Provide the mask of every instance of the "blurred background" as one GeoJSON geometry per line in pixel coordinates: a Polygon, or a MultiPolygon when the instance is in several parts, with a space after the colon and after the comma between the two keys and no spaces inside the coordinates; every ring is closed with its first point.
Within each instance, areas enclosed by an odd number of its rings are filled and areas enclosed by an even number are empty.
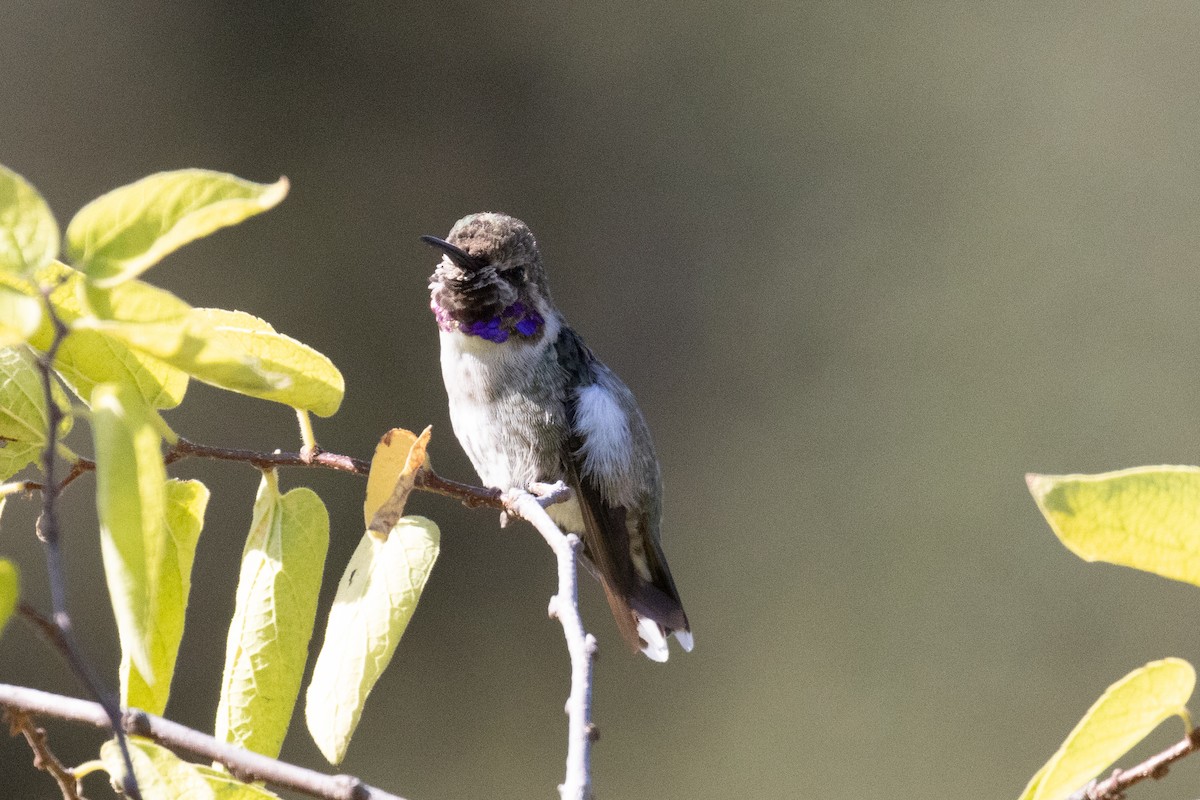
{"type": "MultiPolygon", "coordinates": [[[[590,344],[636,391],[656,438],[666,483],[665,546],[696,632],[696,651],[659,666],[623,652],[597,585],[584,585],[586,621],[602,642],[595,689],[597,790],[601,798],[858,797],[1015,797],[1101,690],[1134,667],[1169,654],[1200,662],[1196,588],[1073,558],[1054,539],[1024,487],[1024,472],[1082,472],[1200,460],[1198,265],[1200,261],[1200,9],[1193,3],[699,3],[362,2],[9,3],[0,8],[0,160],[38,186],[63,224],[92,197],[158,170],[203,166],[266,182],[286,174],[293,189],[279,209],[175,253],[147,277],[195,304],[248,310],[330,356],[347,378],[343,409],[316,429],[325,448],[366,458],[386,428],[435,426],[431,457],[445,476],[475,480],[449,426],[425,281],[438,255],[417,241],[472,211],[503,210],[527,220],[539,238],[559,305],[590,344]]],[[[443,554],[399,653],[373,694],[343,769],[412,799],[552,796],[563,771],[567,661],[559,627],[544,616],[554,581],[552,556],[527,526],[498,531],[496,516],[420,495],[412,506],[442,524],[443,554]]],[[[212,489],[170,716],[210,731],[238,565],[258,476],[244,466],[185,462],[172,475],[202,478],[212,489]]],[[[72,608],[87,651],[115,682],[118,653],[99,562],[91,476],[67,493],[66,543],[72,608]]],[[[299,442],[290,410],[194,385],[168,422],[186,437],[213,445],[295,449],[299,442]]],[[[361,478],[292,469],[282,483],[313,486],[329,504],[334,526],[320,617],[361,531],[361,478]]],[[[18,622],[0,639],[0,680],[79,694],[64,665],[18,622]]],[[[3,519],[0,552],[22,564],[28,599],[49,607],[32,503],[11,501],[3,519]]],[[[0,739],[0,783],[9,797],[57,798],[20,740],[0,739]]],[[[95,756],[96,733],[48,722],[54,748],[73,764],[95,756]]],[[[1184,762],[1165,783],[1136,789],[1141,798],[1193,796],[1200,765],[1184,762]]],[[[298,715],[283,757],[319,768],[323,764],[298,715]]],[[[1179,738],[1174,721],[1149,746],[1179,738]]]]}

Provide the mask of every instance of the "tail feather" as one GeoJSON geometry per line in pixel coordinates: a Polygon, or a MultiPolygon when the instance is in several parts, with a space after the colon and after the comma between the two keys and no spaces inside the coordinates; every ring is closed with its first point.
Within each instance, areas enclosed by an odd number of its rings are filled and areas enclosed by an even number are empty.
{"type": "Polygon", "coordinates": [[[669,659],[668,637],[674,635],[684,652],[691,652],[694,644],[693,637],[689,629],[672,630],[664,627],[650,618],[636,613],[634,615],[637,619],[637,631],[642,641],[640,651],[646,656],[655,662],[664,663],[669,659]]]}

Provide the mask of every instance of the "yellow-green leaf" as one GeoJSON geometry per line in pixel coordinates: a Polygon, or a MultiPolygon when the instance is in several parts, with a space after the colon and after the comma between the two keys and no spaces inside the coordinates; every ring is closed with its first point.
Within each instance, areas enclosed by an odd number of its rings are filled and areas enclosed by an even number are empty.
{"type": "Polygon", "coordinates": [[[1148,571],[1165,577],[1200,585],[1200,468],[1189,466],[1153,466],[1092,475],[1028,475],[1026,483],[1054,532],[1067,548],[1088,562],[1099,560],[1148,571]]]}
{"type": "Polygon", "coordinates": [[[1195,686],[1195,671],[1188,662],[1176,658],[1167,658],[1138,668],[1110,686],[1085,714],[1057,751],[1035,775],[1022,796],[1022,800],[1062,800],[1085,785],[1142,740],[1164,720],[1175,715],[1186,717],[1186,704],[1195,686]]]}
{"type": "Polygon", "coordinates": [[[366,533],[343,573],[328,619],[324,640],[306,695],[306,723],[312,737],[325,757],[333,764],[341,762],[359,720],[366,698],[389,662],[413,614],[439,551],[440,533],[436,524],[422,517],[410,516],[401,518],[384,541],[366,533]]]}
{"type": "MultiPolygon", "coordinates": [[[[51,294],[51,301],[59,317],[71,328],[71,332],[63,341],[56,355],[55,368],[76,394],[86,401],[99,383],[116,383],[134,386],[147,403],[158,409],[174,408],[182,401],[188,384],[186,373],[129,347],[124,341],[102,330],[78,327],[76,323],[91,312],[84,307],[85,282],[81,273],[59,262],[52,262],[37,273],[38,280],[56,287],[51,294]]],[[[110,297],[143,311],[154,301],[170,309],[183,302],[174,296],[139,281],[131,281],[111,291],[110,297]]],[[[29,341],[33,346],[44,351],[51,345],[54,334],[50,320],[45,320],[29,341]]]]}
{"type": "Polygon", "coordinates": [[[273,757],[278,755],[297,700],[313,628],[329,534],[329,516],[320,498],[308,488],[296,488],[281,497],[275,472],[265,472],[256,501],[251,526],[243,554],[234,615],[230,625],[215,734],[218,739],[273,757]]]}
{"type": "Polygon", "coordinates": [[[42,306],[40,300],[4,285],[0,285],[0,346],[10,346],[25,342],[38,330],[42,315],[42,306]]]}
{"type": "MultiPolygon", "coordinates": [[[[269,378],[272,388],[264,392],[246,391],[252,396],[281,403],[327,417],[337,412],[344,394],[344,379],[329,359],[317,351],[290,337],[277,332],[270,324],[250,314],[243,312],[201,308],[194,310],[189,318],[189,325],[196,338],[201,338],[217,358],[217,363],[233,358],[250,363],[261,374],[269,378]]],[[[215,385],[240,391],[234,387],[214,381],[215,385]]],[[[204,375],[193,372],[201,381],[206,379],[204,375]]]]}
{"type": "Polygon", "coordinates": [[[193,767],[207,782],[214,793],[214,800],[270,800],[279,796],[258,785],[245,783],[233,777],[225,771],[203,765],[197,764],[193,767]]]}
{"type": "Polygon", "coordinates": [[[165,489],[165,524],[166,536],[161,553],[157,585],[150,586],[152,617],[146,621],[150,629],[149,647],[152,662],[156,665],[156,680],[150,682],[133,663],[128,651],[123,652],[120,669],[122,705],[140,708],[151,713],[161,715],[165,710],[183,631],[196,545],[202,528],[209,490],[197,480],[168,480],[165,489]]]}
{"type": "Polygon", "coordinates": [[[160,434],[151,411],[132,387],[104,383],[96,388],[91,398],[97,481],[97,503],[105,574],[123,652],[147,683],[156,687],[170,677],[155,650],[156,589],[160,586],[167,539],[165,520],[166,476],[162,460],[160,434]]]}
{"type": "Polygon", "coordinates": [[[417,473],[426,464],[426,450],[431,434],[431,427],[427,427],[419,437],[404,429],[392,429],[381,438],[371,462],[364,508],[364,516],[369,531],[380,537],[386,536],[402,515],[408,497],[415,485],[417,473]]]}
{"type": "Polygon", "coordinates": [[[68,225],[66,235],[68,256],[100,287],[110,287],[135,277],[181,246],[271,208],[280,202],[288,191],[288,182],[282,178],[274,184],[258,184],[224,173],[194,169],[155,174],[101,196],[84,207],[68,225]]]}
{"type": "Polygon", "coordinates": [[[0,480],[8,478],[38,458],[45,441],[48,424],[48,419],[41,378],[33,355],[24,347],[0,348],[0,444],[0,480]]]}
{"type": "MultiPolygon", "coordinates": [[[[128,736],[127,741],[134,773],[143,800],[217,800],[216,791],[196,768],[198,766],[181,759],[168,749],[142,737],[128,736]]],[[[124,761],[119,746],[115,740],[109,740],[100,747],[100,756],[114,789],[119,791],[124,784],[126,772],[124,761]]]]}
{"type": "Polygon", "coordinates": [[[0,165],[0,272],[29,274],[58,255],[59,233],[57,224],[46,203],[37,191],[19,175],[0,165]]]}
{"type": "Polygon", "coordinates": [[[13,563],[5,559],[0,559],[0,633],[2,633],[15,608],[19,595],[19,572],[13,563]]]}
{"type": "Polygon", "coordinates": [[[311,411],[322,416],[330,416],[339,406],[345,389],[342,375],[325,356],[292,338],[277,332],[265,321],[246,313],[216,309],[189,309],[182,317],[133,322],[130,314],[123,314],[119,320],[96,322],[95,328],[119,339],[138,351],[172,365],[197,379],[221,388],[311,411]]]}

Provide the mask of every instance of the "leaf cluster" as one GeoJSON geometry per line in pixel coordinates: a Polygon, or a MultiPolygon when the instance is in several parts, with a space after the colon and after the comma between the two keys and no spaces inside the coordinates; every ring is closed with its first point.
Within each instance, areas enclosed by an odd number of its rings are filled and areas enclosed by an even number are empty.
{"type": "MultiPolygon", "coordinates": [[[[13,477],[31,466],[45,471],[49,458],[93,466],[104,573],[121,644],[120,705],[162,714],[167,705],[191,591],[191,571],[211,493],[201,482],[169,478],[163,452],[180,441],[162,413],[180,405],[192,380],[296,409],[306,449],[315,449],[309,413],[327,417],[338,410],[345,390],[342,376],[329,358],[247,312],[196,307],[143,279],[146,272],[179,247],[276,206],[288,192],[286,179],[264,185],[210,170],[183,170],[157,174],[102,195],[75,214],[61,238],[58,223],[39,194],[22,176],[0,166],[0,504],[29,487],[13,477]],[[60,441],[74,427],[89,429],[92,456],[84,460],[60,441]],[[51,420],[60,418],[59,429],[51,436],[51,420]]],[[[299,696],[330,536],[329,515],[317,494],[305,487],[282,492],[276,472],[267,468],[252,507],[214,724],[218,738],[272,757],[278,754],[299,696]]],[[[364,535],[339,584],[305,705],[308,727],[324,755],[335,764],[343,758],[367,696],[410,620],[438,553],[439,531],[431,520],[403,515],[404,501],[424,465],[428,431],[420,437],[397,429],[383,438],[370,475],[364,535]]],[[[130,754],[143,797],[261,798],[274,795],[211,768],[182,761],[162,747],[134,738],[130,754]]],[[[12,616],[20,593],[17,568],[0,558],[0,628],[12,616]]],[[[103,770],[120,786],[127,766],[111,742],[81,772],[103,770]]]]}

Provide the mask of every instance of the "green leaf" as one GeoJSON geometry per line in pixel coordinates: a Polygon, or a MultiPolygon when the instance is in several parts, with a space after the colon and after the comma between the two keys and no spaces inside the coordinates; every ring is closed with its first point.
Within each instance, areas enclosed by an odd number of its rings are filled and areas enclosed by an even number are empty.
{"type": "MultiPolygon", "coordinates": [[[[55,368],[75,393],[86,401],[96,386],[102,383],[115,383],[133,386],[148,404],[157,409],[173,408],[183,400],[188,382],[186,373],[131,348],[119,338],[101,330],[78,327],[78,321],[89,314],[82,301],[86,284],[81,273],[59,262],[53,262],[38,272],[38,280],[56,287],[51,294],[51,302],[60,318],[72,329],[63,341],[56,355],[55,368]]],[[[130,281],[110,293],[120,301],[127,300],[129,305],[142,309],[154,299],[170,307],[175,307],[163,295],[183,304],[174,296],[139,281],[130,281]]],[[[30,338],[31,345],[43,351],[49,348],[55,334],[49,319],[30,338]]]]}
{"type": "Polygon", "coordinates": [[[166,475],[162,459],[160,435],[152,411],[131,387],[102,383],[91,396],[97,480],[97,503],[105,574],[124,656],[130,659],[146,684],[165,696],[170,678],[168,666],[154,645],[158,587],[162,586],[162,570],[167,557],[166,502],[166,475]]]}
{"type": "Polygon", "coordinates": [[[36,360],[26,347],[0,348],[0,441],[4,445],[0,450],[0,480],[6,479],[37,459],[44,444],[48,425],[48,418],[41,379],[36,360]]]}
{"type": "Polygon", "coordinates": [[[1094,475],[1028,475],[1026,483],[1054,532],[1067,548],[1088,562],[1099,560],[1152,572],[1161,576],[1200,585],[1200,468],[1189,466],[1159,466],[1136,468],[1094,475]]]}
{"type": "MultiPolygon", "coordinates": [[[[171,751],[147,739],[130,735],[127,740],[134,772],[143,800],[215,800],[218,796],[206,777],[197,770],[197,765],[182,760],[171,751]]],[[[100,747],[100,756],[114,788],[119,792],[124,783],[126,771],[120,748],[115,740],[109,740],[100,747]]]]}
{"type": "Polygon", "coordinates": [[[4,285],[0,285],[0,346],[10,346],[25,342],[38,330],[42,315],[42,306],[40,300],[4,285]]]}
{"type": "Polygon", "coordinates": [[[128,307],[117,295],[127,284],[113,290],[110,306],[105,310],[113,315],[111,321],[98,321],[89,325],[121,340],[131,347],[177,368],[197,379],[221,388],[311,411],[322,416],[329,416],[338,410],[344,392],[342,375],[325,356],[290,337],[276,332],[268,323],[247,313],[217,309],[187,309],[183,311],[164,302],[160,307],[149,303],[144,310],[128,307]]]}
{"type": "Polygon", "coordinates": [[[152,617],[147,620],[150,636],[147,645],[156,668],[156,680],[149,681],[135,665],[128,650],[123,651],[120,670],[122,704],[139,708],[161,716],[165,710],[182,635],[191,583],[190,579],[196,546],[203,524],[205,510],[209,497],[209,490],[199,481],[168,480],[165,487],[165,538],[161,552],[157,584],[149,587],[152,617]]]}
{"type": "MultiPolygon", "coordinates": [[[[207,352],[211,352],[209,363],[218,368],[227,362],[249,363],[257,373],[268,378],[272,387],[265,391],[237,388],[237,379],[226,382],[215,379],[211,381],[216,385],[309,411],[324,417],[331,416],[339,408],[344,392],[344,382],[341,374],[326,356],[290,337],[276,332],[270,324],[250,314],[243,312],[201,308],[194,310],[188,320],[189,330],[205,342],[207,352]]],[[[192,372],[198,379],[207,380],[204,374],[192,372]]]]}
{"type": "Polygon", "coordinates": [[[296,488],[281,497],[275,472],[265,472],[256,501],[251,526],[243,554],[234,615],[230,624],[215,735],[218,739],[273,757],[278,755],[297,700],[313,628],[329,534],[329,516],[319,496],[307,488],[296,488]]]}
{"type": "Polygon", "coordinates": [[[1022,800],[1062,800],[1085,785],[1137,744],[1167,718],[1177,715],[1186,718],[1186,704],[1195,686],[1195,671],[1188,662],[1176,658],[1167,658],[1138,668],[1110,686],[1086,713],[1057,751],[1035,775],[1022,795],[1022,800]]]}
{"type": "Polygon", "coordinates": [[[183,245],[271,208],[283,199],[289,187],[284,177],[273,184],[256,184],[225,173],[189,169],[155,174],[101,196],[84,207],[69,224],[66,234],[68,254],[99,287],[111,287],[137,276],[183,245]]]}
{"type": "Polygon", "coordinates": [[[2,633],[16,606],[19,595],[19,572],[13,563],[5,559],[0,559],[0,633],[2,633]]]}
{"type": "Polygon", "coordinates": [[[57,224],[46,203],[37,191],[19,175],[0,165],[0,271],[27,275],[57,256],[59,243],[59,232],[57,224]]]}
{"type": "Polygon", "coordinates": [[[366,533],[345,569],[329,615],[324,640],[306,695],[306,719],[308,730],[324,756],[333,764],[341,763],[369,693],[389,662],[414,612],[439,551],[440,533],[436,524],[422,517],[408,516],[400,519],[384,540],[366,533]]]}

